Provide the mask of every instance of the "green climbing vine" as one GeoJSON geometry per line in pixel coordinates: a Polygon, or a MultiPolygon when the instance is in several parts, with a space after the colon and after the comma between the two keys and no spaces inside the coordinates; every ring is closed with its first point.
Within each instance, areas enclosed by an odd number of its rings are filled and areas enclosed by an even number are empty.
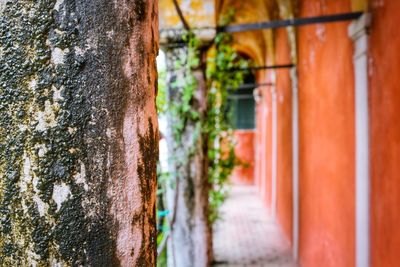
{"type": "Polygon", "coordinates": [[[201,134],[203,119],[200,114],[199,110],[193,108],[193,99],[198,87],[197,81],[193,74],[193,70],[198,68],[200,63],[199,52],[200,42],[193,34],[189,33],[182,36],[185,43],[184,49],[177,49],[175,55],[172,66],[169,65],[174,71],[169,70],[174,76],[169,78],[166,69],[159,71],[157,107],[160,118],[168,121],[172,129],[173,143],[172,147],[177,152],[170,159],[169,165],[173,161],[174,167],[168,168],[176,171],[174,172],[163,170],[161,164],[159,164],[158,177],[158,196],[157,213],[158,235],[157,239],[158,249],[158,261],[157,266],[167,266],[166,259],[166,241],[170,232],[175,217],[176,211],[168,209],[165,205],[167,203],[166,198],[167,187],[171,187],[178,188],[177,184],[181,178],[180,169],[186,166],[196,152],[196,143],[201,134]],[[183,140],[184,133],[189,122],[195,125],[191,140],[183,140]],[[184,145],[186,149],[178,149],[184,145]],[[172,218],[168,215],[172,214],[172,218]]]}
{"type": "MultiPolygon", "coordinates": [[[[173,69],[159,71],[159,91],[157,101],[157,106],[160,116],[165,118],[167,113],[173,119],[172,128],[175,146],[185,145],[185,152],[174,156],[173,163],[184,166],[197,152],[195,144],[200,135],[207,143],[209,195],[209,222],[214,223],[219,217],[219,210],[226,197],[228,190],[228,178],[238,161],[235,157],[234,149],[235,143],[230,116],[230,110],[228,98],[229,94],[243,82],[245,73],[241,71],[233,71],[239,68],[245,68],[249,63],[242,58],[233,47],[233,37],[229,34],[221,33],[217,35],[209,49],[206,63],[201,62],[201,54],[202,42],[192,33],[186,33],[182,39],[186,45],[185,49],[180,50],[174,59],[173,69]],[[205,68],[207,92],[206,101],[206,112],[199,112],[197,105],[193,103],[198,86],[194,72],[200,68],[205,68]],[[195,125],[192,140],[183,142],[182,138],[188,121],[195,125]],[[169,78],[167,71],[173,72],[174,79],[169,78]],[[171,90],[175,94],[171,97],[171,90]]],[[[159,171],[159,191],[158,220],[159,230],[158,245],[162,247],[165,241],[171,223],[168,219],[168,214],[175,212],[170,211],[160,203],[165,203],[165,196],[166,186],[177,186],[171,183],[171,177],[178,174],[159,171]]],[[[164,266],[165,260],[165,250],[160,251],[159,266],[164,266]]]]}
{"type": "MultiPolygon", "coordinates": [[[[170,112],[175,119],[173,127],[174,139],[177,144],[182,144],[181,136],[187,120],[199,122],[196,133],[208,135],[209,181],[211,185],[210,196],[210,221],[214,222],[218,217],[218,209],[225,198],[227,190],[226,188],[227,180],[237,162],[234,155],[234,144],[233,131],[229,116],[230,116],[228,100],[229,94],[243,82],[245,72],[232,70],[246,67],[249,63],[240,57],[232,45],[232,35],[221,33],[216,36],[212,50],[206,64],[207,68],[206,73],[208,91],[207,100],[207,114],[201,119],[198,111],[193,109],[191,102],[197,87],[197,83],[192,71],[200,65],[199,53],[200,41],[192,34],[186,34],[183,39],[187,45],[187,54],[177,59],[174,63],[174,68],[178,70],[184,70],[184,74],[169,85],[181,94],[181,100],[177,102],[168,101],[166,74],[165,69],[159,73],[159,92],[157,100],[158,111],[162,117],[166,112],[170,112]]],[[[180,159],[183,161],[188,159],[180,159]]]]}
{"type": "Polygon", "coordinates": [[[239,68],[245,68],[248,64],[247,60],[242,59],[232,45],[232,35],[224,33],[219,33],[214,40],[215,44],[213,55],[209,58],[207,66],[207,81],[209,90],[208,95],[208,102],[207,117],[204,124],[204,130],[209,138],[209,148],[208,152],[209,162],[209,180],[211,187],[209,198],[210,212],[209,216],[211,223],[219,218],[219,209],[226,197],[227,191],[227,181],[233,169],[238,163],[234,151],[235,142],[233,134],[233,130],[230,117],[231,112],[228,100],[228,96],[236,88],[243,83],[245,73],[241,71],[233,71],[239,68]]]}

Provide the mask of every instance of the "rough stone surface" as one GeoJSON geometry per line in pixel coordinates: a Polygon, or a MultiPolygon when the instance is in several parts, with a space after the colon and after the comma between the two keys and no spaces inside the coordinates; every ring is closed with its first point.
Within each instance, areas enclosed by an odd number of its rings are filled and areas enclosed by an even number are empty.
{"type": "Polygon", "coordinates": [[[155,57],[157,52],[157,6],[155,1],[95,0],[26,0],[14,1],[0,0],[0,266],[152,266],[155,261],[155,188],[156,182],[155,163],[158,137],[155,107],[156,81],[155,57]]]}
{"type": "MultiPolygon", "coordinates": [[[[179,141],[174,135],[174,128],[180,119],[172,112],[168,112],[168,127],[166,137],[168,144],[168,153],[170,165],[170,173],[174,174],[172,182],[173,186],[167,188],[168,202],[168,209],[172,211],[170,215],[171,227],[171,233],[168,243],[168,256],[169,266],[182,267],[206,267],[210,265],[211,259],[211,226],[208,219],[209,212],[208,207],[209,188],[208,179],[208,149],[206,137],[201,131],[201,122],[196,119],[187,119],[179,141]]],[[[193,75],[196,80],[196,91],[191,102],[191,109],[198,111],[201,118],[205,113],[205,97],[207,89],[205,81],[205,74],[202,69],[193,70],[193,75]]],[[[175,60],[180,53],[187,53],[186,48],[167,51],[167,66],[173,66],[175,60]]],[[[179,103],[184,96],[171,86],[168,90],[169,101],[179,103]]],[[[170,84],[178,79],[185,79],[185,71],[183,67],[180,72],[169,72],[170,84]]]]}
{"type": "Polygon", "coordinates": [[[229,196],[222,208],[222,218],[215,227],[213,240],[215,261],[214,267],[297,267],[298,265],[294,262],[288,242],[284,238],[280,230],[271,217],[267,216],[267,213],[258,195],[254,186],[235,186],[231,191],[229,196]]]}

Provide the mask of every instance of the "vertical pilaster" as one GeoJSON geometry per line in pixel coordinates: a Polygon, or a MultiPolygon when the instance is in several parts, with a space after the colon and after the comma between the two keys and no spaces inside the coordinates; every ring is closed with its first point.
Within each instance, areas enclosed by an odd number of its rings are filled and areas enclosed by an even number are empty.
{"type": "Polygon", "coordinates": [[[274,85],[271,89],[272,109],[272,152],[271,179],[271,190],[272,194],[271,195],[272,199],[271,203],[272,209],[272,215],[274,219],[276,219],[277,199],[277,148],[278,150],[277,143],[277,128],[278,124],[277,103],[277,94],[275,86],[274,85]]]}
{"type": "Polygon", "coordinates": [[[349,36],[353,39],[355,49],[354,54],[355,90],[355,122],[356,144],[356,173],[355,177],[356,181],[356,198],[355,200],[356,206],[356,267],[368,267],[370,264],[370,208],[370,186],[369,163],[369,119],[368,96],[368,35],[367,28],[370,22],[370,18],[367,13],[358,20],[352,23],[349,28],[349,36]]]}
{"type": "Polygon", "coordinates": [[[292,93],[292,189],[293,193],[292,197],[293,211],[292,218],[293,252],[293,256],[297,261],[299,250],[299,119],[298,92],[298,86],[297,69],[295,66],[291,71],[292,93]]]}

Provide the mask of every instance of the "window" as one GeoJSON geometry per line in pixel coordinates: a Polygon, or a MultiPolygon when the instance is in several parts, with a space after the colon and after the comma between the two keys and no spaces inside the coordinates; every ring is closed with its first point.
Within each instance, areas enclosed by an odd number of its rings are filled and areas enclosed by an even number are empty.
{"type": "Polygon", "coordinates": [[[230,116],[231,123],[235,129],[255,129],[255,102],[253,94],[255,79],[253,74],[249,73],[244,80],[244,84],[229,94],[228,101],[230,116]]]}

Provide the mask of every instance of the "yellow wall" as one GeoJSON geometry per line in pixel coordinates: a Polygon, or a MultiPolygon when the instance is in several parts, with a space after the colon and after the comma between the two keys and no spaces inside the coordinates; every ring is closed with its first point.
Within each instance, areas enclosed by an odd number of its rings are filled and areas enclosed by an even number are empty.
{"type": "MultiPolygon", "coordinates": [[[[203,27],[215,27],[215,5],[214,0],[178,0],[181,9],[187,21],[192,28],[203,27]]],[[[178,16],[174,6],[172,0],[159,0],[160,29],[167,28],[182,28],[182,24],[178,16]]]]}

